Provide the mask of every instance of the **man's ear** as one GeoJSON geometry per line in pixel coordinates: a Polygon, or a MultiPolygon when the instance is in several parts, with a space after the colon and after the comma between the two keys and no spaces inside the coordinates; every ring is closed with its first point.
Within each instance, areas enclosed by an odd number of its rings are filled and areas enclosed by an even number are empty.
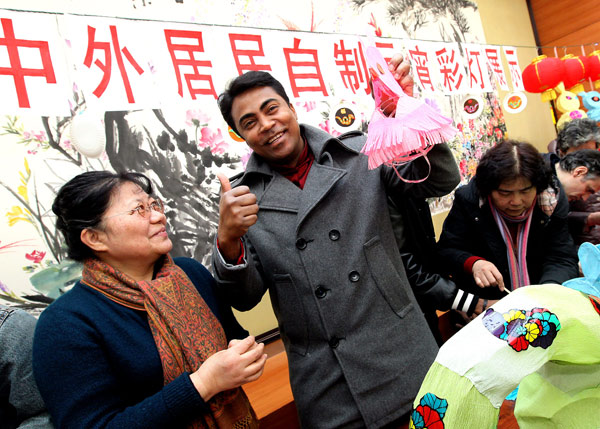
{"type": "Polygon", "coordinates": [[[87,228],[81,231],[80,238],[82,242],[95,252],[105,251],[107,248],[104,241],[106,234],[103,232],[95,229],[87,228]]]}
{"type": "Polygon", "coordinates": [[[296,119],[297,120],[298,118],[297,113],[294,107],[291,102],[287,104],[289,105],[289,106],[292,111],[293,112],[296,119]]]}
{"type": "Polygon", "coordinates": [[[584,177],[586,176],[588,172],[588,168],[584,166],[579,166],[575,168],[574,168],[572,172],[573,177],[577,178],[580,177],[584,177]]]}

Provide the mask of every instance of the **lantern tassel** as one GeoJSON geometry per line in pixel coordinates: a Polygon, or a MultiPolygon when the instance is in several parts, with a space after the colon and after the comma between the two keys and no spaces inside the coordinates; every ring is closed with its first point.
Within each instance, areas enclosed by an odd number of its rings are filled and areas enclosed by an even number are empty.
{"type": "Polygon", "coordinates": [[[452,119],[443,116],[439,110],[423,101],[407,96],[392,75],[379,51],[372,46],[366,49],[366,55],[372,77],[373,91],[376,107],[369,124],[367,140],[361,151],[369,157],[368,166],[370,170],[382,164],[392,165],[410,160],[426,154],[434,144],[441,143],[450,139],[458,132],[452,125],[452,119]]]}

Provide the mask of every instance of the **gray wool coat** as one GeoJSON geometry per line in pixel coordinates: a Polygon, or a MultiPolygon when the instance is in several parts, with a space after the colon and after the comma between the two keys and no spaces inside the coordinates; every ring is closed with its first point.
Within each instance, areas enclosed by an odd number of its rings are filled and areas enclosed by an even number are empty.
{"type": "MultiPolygon", "coordinates": [[[[220,288],[234,308],[243,311],[253,308],[268,289],[288,357],[291,385],[302,426],[306,428],[380,427],[408,413],[423,378],[437,353],[437,346],[408,283],[391,225],[387,201],[387,193],[427,197],[442,196],[452,191],[459,181],[459,173],[451,152],[445,144],[436,145],[428,154],[432,170],[427,180],[419,184],[408,184],[398,178],[393,169],[386,167],[368,170],[366,156],[359,153],[367,138],[363,133],[355,132],[336,138],[316,128],[301,124],[301,130],[315,157],[303,190],[276,172],[260,157],[252,155],[243,174],[232,185],[247,185],[257,198],[259,207],[258,220],[243,238],[245,256],[243,264],[227,265],[215,247],[213,269],[220,288]]],[[[428,167],[424,159],[418,159],[403,173],[405,178],[420,178],[427,175],[428,167]]]]}

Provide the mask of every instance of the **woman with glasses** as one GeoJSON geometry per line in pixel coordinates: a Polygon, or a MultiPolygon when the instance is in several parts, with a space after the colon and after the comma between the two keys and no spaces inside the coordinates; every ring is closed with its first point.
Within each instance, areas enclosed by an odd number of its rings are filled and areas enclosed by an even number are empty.
{"type": "Polygon", "coordinates": [[[79,174],[59,190],[52,208],[57,217],[57,227],[64,236],[70,258],[83,263],[82,279],[52,304],[40,316],[34,339],[33,362],[35,379],[57,428],[174,428],[179,427],[202,428],[257,427],[255,415],[240,385],[260,377],[266,360],[262,344],[257,344],[236,321],[229,307],[222,305],[216,296],[214,278],[199,262],[188,258],[173,258],[169,255],[172,245],[167,232],[163,203],[153,196],[150,180],[142,174],[99,171],[79,174]]]}
{"type": "Polygon", "coordinates": [[[568,203],[565,193],[557,180],[553,181],[538,150],[528,143],[507,140],[489,149],[480,160],[473,180],[456,191],[453,205],[445,221],[439,242],[440,255],[457,284],[465,287],[468,291],[486,299],[495,300],[505,296],[504,289],[511,290],[532,284],[553,283],[559,284],[578,275],[577,256],[567,225],[568,203]]]}

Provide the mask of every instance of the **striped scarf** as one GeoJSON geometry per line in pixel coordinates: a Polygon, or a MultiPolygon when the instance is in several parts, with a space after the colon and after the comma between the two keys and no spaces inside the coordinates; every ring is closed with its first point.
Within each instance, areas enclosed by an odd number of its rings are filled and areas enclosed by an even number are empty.
{"type": "MultiPolygon", "coordinates": [[[[147,312],[150,328],[160,356],[163,369],[164,384],[166,385],[185,372],[194,372],[214,353],[227,348],[227,340],[223,328],[184,271],[174,263],[170,256],[166,255],[163,262],[154,279],[148,282],[135,280],[126,274],[117,270],[97,259],[89,259],[85,261],[81,282],[98,291],[113,301],[129,308],[147,312]]],[[[258,421],[241,387],[219,393],[208,401],[211,410],[211,414],[201,416],[189,424],[187,428],[258,428],[258,421]]]]}
{"type": "Polygon", "coordinates": [[[488,202],[493,216],[507,249],[507,256],[512,286],[512,290],[530,284],[526,258],[528,237],[532,218],[532,213],[535,206],[535,202],[527,209],[523,215],[514,217],[508,215],[502,212],[495,207],[490,197],[488,195],[488,202]],[[507,222],[517,224],[517,236],[514,241],[507,222]]]}

